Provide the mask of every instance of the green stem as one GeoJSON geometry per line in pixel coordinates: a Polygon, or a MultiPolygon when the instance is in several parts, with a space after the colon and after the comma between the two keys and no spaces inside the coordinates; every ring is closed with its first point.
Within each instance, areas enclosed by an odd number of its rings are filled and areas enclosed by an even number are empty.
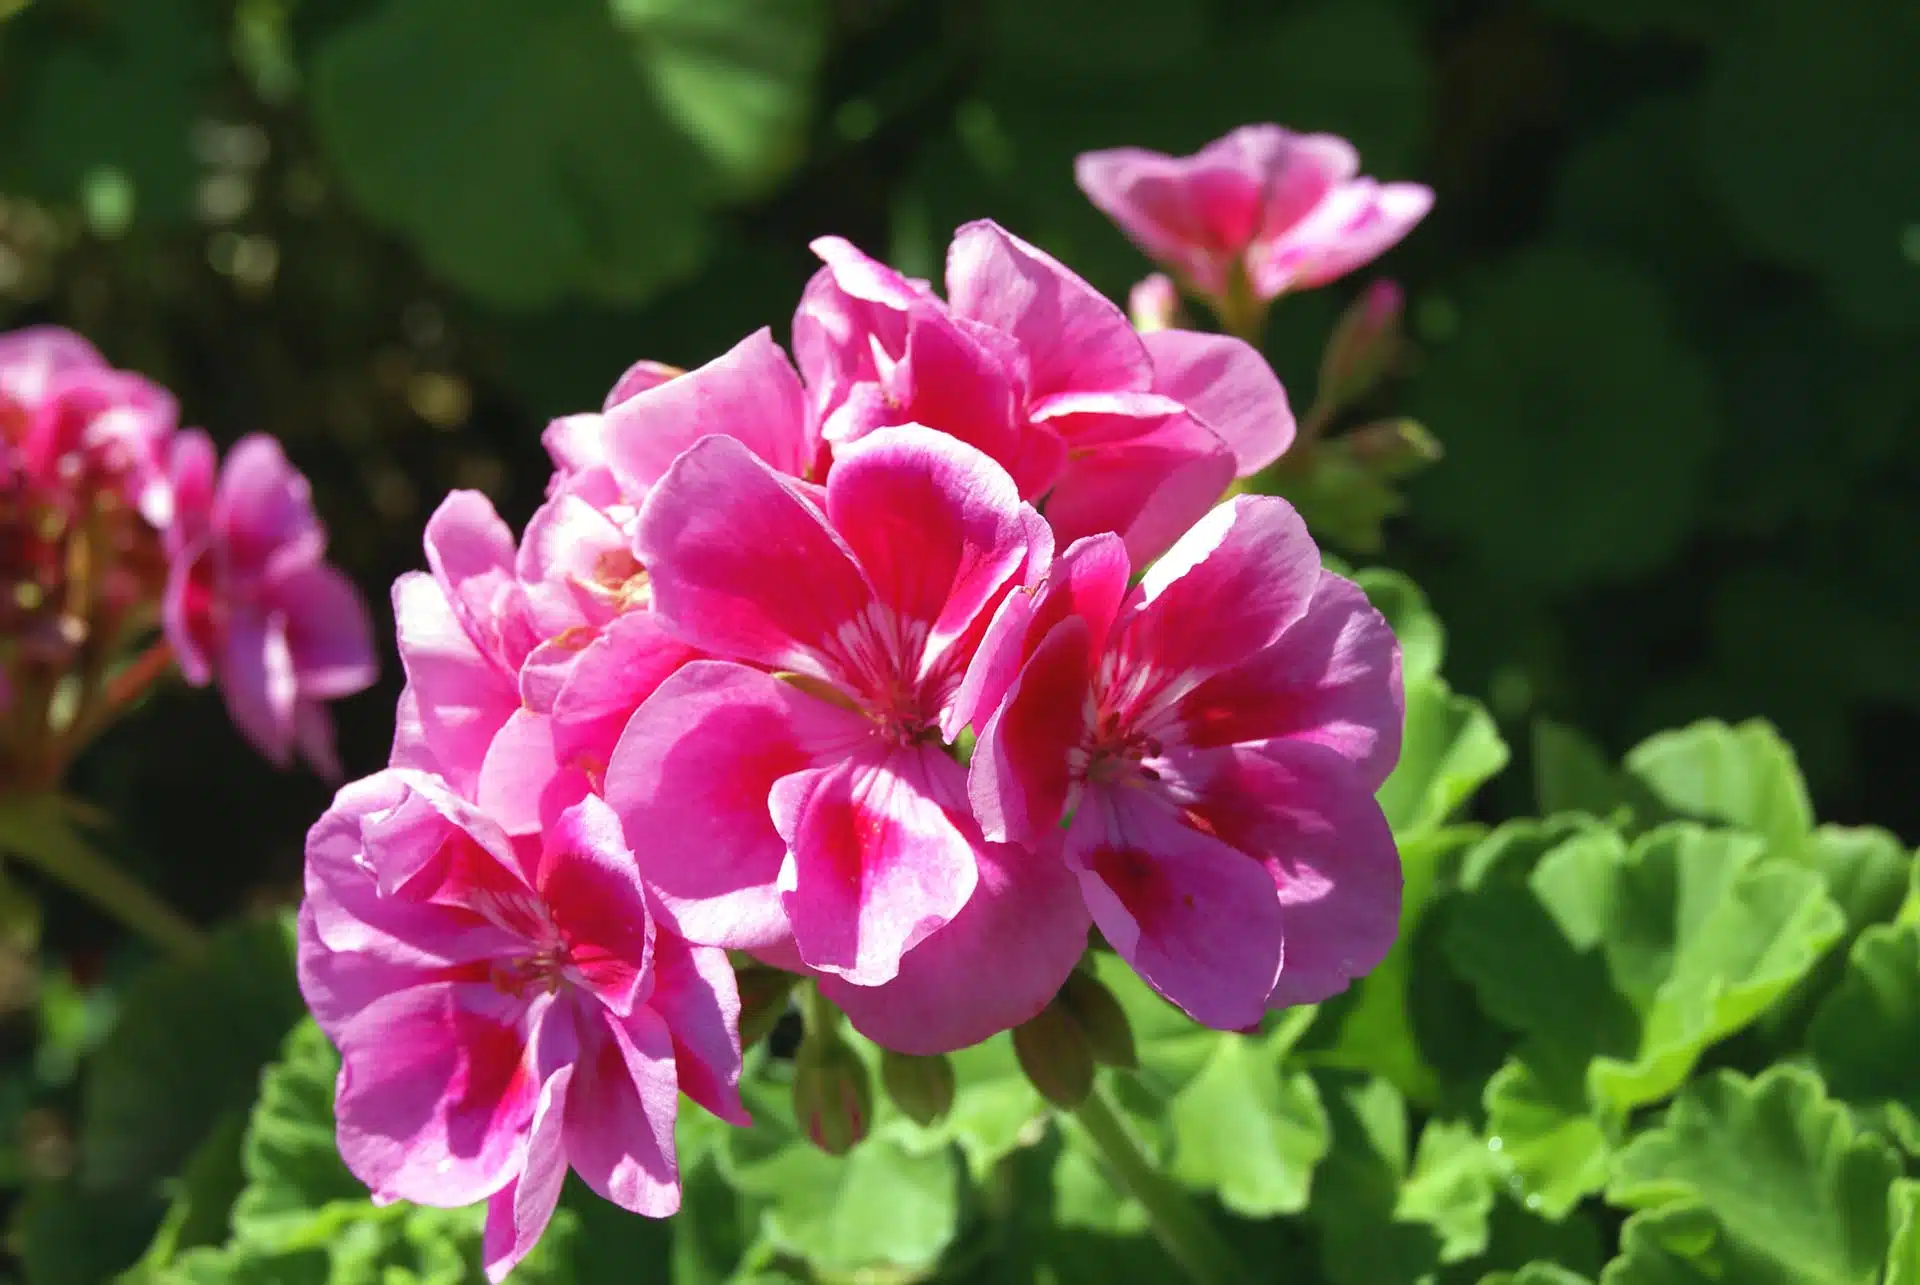
{"type": "Polygon", "coordinates": [[[0,817],[0,849],[30,863],[85,898],[164,951],[189,955],[204,947],[204,932],[74,834],[60,800],[49,795],[7,808],[0,800],[0,810],[14,815],[0,817]],[[27,822],[23,830],[7,822],[27,822]]]}
{"type": "Polygon", "coordinates": [[[1071,1114],[1080,1132],[1107,1168],[1111,1181],[1145,1207],[1154,1236],[1196,1285],[1237,1285],[1255,1278],[1239,1266],[1235,1255],[1199,1207],[1148,1160],[1097,1086],[1071,1114]]]}

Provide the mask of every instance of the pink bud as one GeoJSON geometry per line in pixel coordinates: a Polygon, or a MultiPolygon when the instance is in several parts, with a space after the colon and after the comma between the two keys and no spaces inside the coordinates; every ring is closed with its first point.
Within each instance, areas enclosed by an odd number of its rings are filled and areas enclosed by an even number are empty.
{"type": "Polygon", "coordinates": [[[1129,294],[1129,315],[1134,328],[1142,334],[1176,328],[1179,320],[1180,300],[1177,288],[1167,275],[1154,272],[1134,285],[1129,294]]]}
{"type": "Polygon", "coordinates": [[[1341,316],[1330,337],[1322,359],[1319,381],[1319,401],[1331,412],[1363,398],[1394,363],[1402,346],[1401,323],[1405,294],[1393,280],[1382,278],[1371,282],[1341,316]]]}

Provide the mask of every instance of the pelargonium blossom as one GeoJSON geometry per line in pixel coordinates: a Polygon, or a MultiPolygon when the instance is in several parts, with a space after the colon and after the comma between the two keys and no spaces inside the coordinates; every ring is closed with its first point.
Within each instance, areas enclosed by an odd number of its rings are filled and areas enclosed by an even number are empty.
{"type": "Polygon", "coordinates": [[[377,671],[368,612],[353,582],[325,561],[326,533],[311,504],[308,484],[269,435],[253,434],[236,443],[216,474],[215,451],[204,434],[190,430],[174,438],[170,463],[173,518],[165,534],[171,563],[162,614],[164,633],[183,675],[195,686],[217,681],[234,724],[272,761],[284,766],[296,750],[322,775],[338,777],[331,724],[323,703],[356,693],[373,683],[377,671]]]}
{"type": "Polygon", "coordinates": [[[1396,244],[1431,208],[1434,193],[1423,185],[1358,177],[1359,155],[1348,141],[1329,134],[1299,134],[1270,123],[1238,128],[1189,156],[1177,157],[1134,147],[1088,152],[1077,158],[1075,172],[1081,190],[1145,252],[1199,294],[1221,302],[1243,289],[1259,300],[1323,285],[1372,260],[1396,244]]]}
{"type": "Polygon", "coordinates": [[[826,265],[809,284],[794,320],[794,347],[825,440],[838,449],[877,429],[911,423],[943,431],[987,453],[1011,474],[1022,496],[1038,505],[1062,542],[1102,531],[1118,531],[1141,561],[1161,551],[1216,501],[1231,481],[1270,464],[1291,443],[1295,425],[1282,387],[1258,352],[1236,338],[1174,330],[1138,335],[1119,308],[1054,259],[987,220],[959,228],[947,255],[946,300],[834,236],[812,244],[826,265]]]}
{"type": "Polygon", "coordinates": [[[1318,1001],[1376,965],[1397,930],[1400,882],[1397,851],[1374,794],[1397,757],[1402,710],[1398,648],[1385,622],[1353,583],[1325,570],[1298,514],[1277,497],[1239,497],[1215,509],[1129,590],[1130,562],[1115,536],[1092,537],[1066,550],[1037,594],[1011,597],[997,615],[976,671],[987,701],[1004,694],[982,731],[971,765],[971,797],[988,838],[1041,847],[1068,821],[1060,854],[1077,876],[1095,925],[1148,982],[1200,1022],[1229,1030],[1251,1025],[1267,1007],[1318,1001]]]}
{"type": "Polygon", "coordinates": [[[964,1028],[976,1039],[1032,1015],[1044,1004],[1083,948],[1086,918],[1048,871],[1031,878],[1026,854],[984,845],[968,806],[964,771],[945,748],[968,719],[961,688],[976,645],[997,602],[1045,572],[1053,542],[1006,472],[972,447],[919,426],[875,431],[839,451],[821,497],[726,437],[708,438],[685,451],[653,491],[640,517],[637,549],[652,578],[655,610],[682,640],[717,659],[693,661],[664,682],[627,725],[606,776],[606,796],[634,836],[641,869],[674,927],[694,941],[761,952],[823,976],[851,1015],[923,1048],[948,1044],[964,1028]],[[964,978],[970,989],[950,1012],[919,1005],[920,1030],[894,990],[864,1015],[853,992],[916,980],[935,990],[964,978]],[[1032,910],[1040,922],[1020,921],[1032,950],[968,952],[928,965],[960,943],[999,940],[1009,923],[1032,910]]]}
{"type": "Polygon", "coordinates": [[[498,1282],[532,1247],[550,1219],[569,1166],[603,1198],[639,1214],[666,1217],[680,1205],[673,1130],[680,1092],[734,1124],[748,1123],[739,1099],[738,997],[725,952],[690,945],[657,928],[618,820],[590,794],[549,816],[540,835],[514,838],[432,775],[391,769],[345,787],[309,835],[298,957],[301,988],[319,1024],[342,1053],[336,1112],[340,1155],[377,1198],[451,1207],[487,1201],[483,1256],[488,1277],[498,1282]]]}

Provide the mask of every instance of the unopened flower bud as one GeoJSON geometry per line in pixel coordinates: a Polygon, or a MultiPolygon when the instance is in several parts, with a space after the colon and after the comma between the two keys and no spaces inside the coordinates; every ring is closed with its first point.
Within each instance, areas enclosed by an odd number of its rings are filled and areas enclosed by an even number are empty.
{"type": "Polygon", "coordinates": [[[1348,406],[1365,396],[1395,361],[1402,346],[1401,321],[1404,308],[1404,293],[1394,281],[1385,278],[1374,281],[1362,291],[1337,322],[1324,351],[1319,374],[1318,399],[1329,411],[1348,406]]]}
{"type": "Polygon", "coordinates": [[[1068,978],[1055,1001],[1081,1029],[1094,1059],[1101,1064],[1126,1069],[1137,1069],[1139,1062],[1127,1015],[1110,990],[1090,974],[1076,969],[1068,978]]]}
{"type": "Polygon", "coordinates": [[[1134,327],[1140,334],[1174,328],[1180,321],[1180,298],[1177,288],[1169,277],[1161,273],[1153,273],[1134,285],[1129,294],[1129,316],[1134,327]]]}
{"type": "Polygon", "coordinates": [[[1373,475],[1390,479],[1406,478],[1440,459],[1443,453],[1440,443],[1425,427],[1413,420],[1404,418],[1378,421],[1363,426],[1341,437],[1351,458],[1373,475]]]}
{"type": "Polygon", "coordinates": [[[882,1082],[890,1098],[907,1116],[923,1126],[930,1126],[944,1116],[952,1106],[956,1088],[955,1074],[950,1062],[944,1055],[916,1056],[885,1050],[881,1064],[882,1082]]]}
{"type": "Polygon", "coordinates": [[[769,1035],[782,1017],[788,1012],[791,993],[800,980],[797,975],[770,968],[753,967],[740,970],[737,979],[740,1004],[739,1029],[743,1051],[769,1035]]]}
{"type": "Polygon", "coordinates": [[[813,1144],[829,1154],[842,1156],[867,1135],[873,1112],[872,1090],[866,1066],[851,1046],[834,1034],[810,1031],[794,1060],[793,1103],[796,1120],[813,1144]]]}
{"type": "Polygon", "coordinates": [[[1013,1029],[1012,1040],[1019,1063],[1030,1082],[1044,1098],[1056,1105],[1070,1110],[1083,1102],[1091,1091],[1095,1066],[1094,1052],[1084,1030],[1057,998],[1031,1020],[1013,1029]]]}

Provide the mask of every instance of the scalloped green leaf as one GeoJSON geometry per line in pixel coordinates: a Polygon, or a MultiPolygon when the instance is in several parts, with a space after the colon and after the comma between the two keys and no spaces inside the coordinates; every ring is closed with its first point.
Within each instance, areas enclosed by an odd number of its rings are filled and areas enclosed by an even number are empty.
{"type": "Polygon", "coordinates": [[[952,1149],[913,1154],[889,1136],[871,1136],[843,1157],[828,1156],[802,1136],[792,1119],[789,1083],[767,1073],[743,1085],[743,1093],[755,1121],[753,1128],[730,1130],[719,1153],[721,1172],[738,1192],[764,1201],[763,1228],[769,1244],[805,1259],[822,1273],[844,1273],[879,1268],[924,1269],[936,1262],[958,1232],[962,1166],[952,1149]]]}
{"type": "Polygon", "coordinates": [[[1817,1075],[1800,1068],[1780,1065],[1753,1081],[1724,1071],[1694,1083],[1673,1103],[1660,1127],[1641,1134],[1619,1154],[1607,1193],[1608,1201],[1638,1211],[1623,1231],[1623,1255],[1602,1276],[1603,1285],[1653,1285],[1668,1282],[1740,1281],[1744,1285],[1877,1285],[1891,1244],[1887,1191],[1900,1172],[1896,1154],[1884,1141],[1859,1129],[1844,1107],[1828,1099],[1817,1075]]]}
{"type": "Polygon", "coordinates": [[[1910,923],[1870,927],[1852,946],[1842,978],[1818,1010],[1808,1031],[1808,1048],[1835,1097],[1874,1112],[1903,1147],[1920,1155],[1920,988],[1920,925],[1910,923]]]}
{"type": "Polygon", "coordinates": [[[1466,289],[1459,300],[1459,331],[1431,353],[1405,408],[1446,444],[1447,462],[1408,483],[1411,504],[1428,530],[1457,539],[1477,561],[1477,573],[1533,589],[1556,590],[1629,577],[1660,564],[1678,547],[1695,522],[1721,422],[1710,370],[1678,330],[1661,284],[1635,263],[1550,242],[1508,258],[1466,289]]]}
{"type": "Polygon", "coordinates": [[[1430,1226],[1439,1234],[1439,1260],[1444,1263],[1460,1262],[1484,1253],[1490,1241],[1490,1220],[1496,1199],[1495,1182],[1499,1174],[1498,1162],[1474,1128],[1461,1122],[1438,1120],[1429,1122],[1419,1136],[1410,1173],[1400,1189],[1393,1214],[1396,1220],[1430,1226]]]}
{"type": "Polygon", "coordinates": [[[1893,1228],[1892,1242],[1889,1251],[1884,1285],[1920,1285],[1920,1181],[1903,1178],[1895,1182],[1889,1191],[1889,1221],[1893,1228]]]}
{"type": "Polygon", "coordinates": [[[1400,760],[1377,796],[1397,837],[1403,840],[1446,823],[1484,784],[1505,767],[1510,755],[1489,713],[1476,701],[1454,692],[1436,675],[1406,683],[1406,717],[1400,760]]]}
{"type": "Polygon", "coordinates": [[[1854,933],[1896,914],[1915,870],[1920,870],[1914,855],[1896,835],[1877,828],[1824,825],[1815,830],[1805,851],[1809,862],[1825,878],[1829,894],[1845,913],[1850,931],[1854,933]]]}
{"type": "Polygon", "coordinates": [[[93,1058],[84,1087],[85,1123],[81,1137],[83,1172],[90,1185],[126,1187],[172,1174],[224,1114],[245,1109],[254,1097],[260,1075],[304,1010],[294,973],[289,926],[273,919],[239,923],[218,932],[200,954],[166,961],[143,973],[126,994],[118,1021],[93,1058]]]}
{"type": "Polygon", "coordinates": [[[1658,1101],[1681,1086],[1707,1047],[1750,1024],[1806,975],[1843,929],[1842,915],[1826,896],[1819,877],[1788,861],[1766,857],[1752,836],[1673,822],[1643,836],[1630,847],[1613,831],[1589,826],[1541,851],[1545,827],[1515,829],[1481,862],[1449,925],[1447,952],[1492,1017],[1527,1037],[1512,1060],[1487,1086],[1485,1106],[1515,1177],[1549,1217],[1563,1213],[1600,1185],[1619,1122],[1633,1109],[1658,1101]]]}
{"type": "Polygon", "coordinates": [[[368,1189],[348,1172],[337,1151],[333,1107],[340,1058],[319,1028],[310,1019],[299,1024],[286,1040],[280,1058],[261,1078],[259,1098],[249,1120],[242,1144],[242,1166],[249,1182],[232,1209],[234,1234],[240,1242],[275,1248],[324,1247],[343,1205],[357,1207],[369,1199],[368,1189]]]}
{"type": "Polygon", "coordinates": [[[1284,1070],[1268,1039],[1228,1034],[1217,1039],[1210,1060],[1172,1101],[1171,1116],[1176,1144],[1169,1172],[1179,1183],[1216,1194],[1226,1208],[1249,1219],[1296,1213],[1308,1203],[1312,1173],[1330,1145],[1329,1124],[1314,1081],[1305,1072],[1284,1070]]]}
{"type": "Polygon", "coordinates": [[[311,99],[318,136],[352,198],[373,218],[411,240],[430,267],[487,303],[506,308],[538,309],[573,295],[632,303],[693,272],[707,251],[710,215],[718,205],[764,185],[794,159],[822,46],[824,14],[815,0],[558,0],[532,7],[511,0],[388,0],[327,32],[312,54],[311,99]]]}
{"type": "Polygon", "coordinates": [[[1674,813],[1749,829],[1764,837],[1775,855],[1795,856],[1803,849],[1814,825],[1812,804],[1792,750],[1769,723],[1757,718],[1734,726],[1709,718],[1681,729],[1659,733],[1630,750],[1624,761],[1625,769],[1674,813]]]}

